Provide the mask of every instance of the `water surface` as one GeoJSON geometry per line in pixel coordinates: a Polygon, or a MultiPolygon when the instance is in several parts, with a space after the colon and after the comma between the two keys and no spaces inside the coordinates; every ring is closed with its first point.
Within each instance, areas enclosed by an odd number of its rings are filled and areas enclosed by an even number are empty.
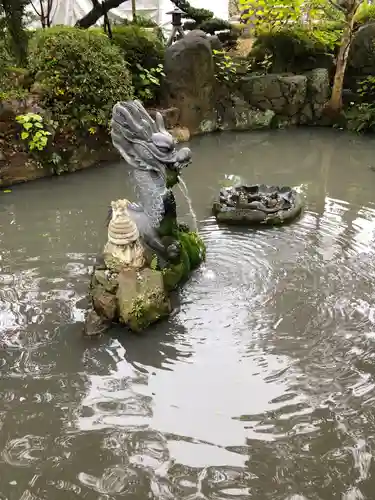
{"type": "MultiPolygon", "coordinates": [[[[194,162],[184,176],[202,235],[207,245],[207,261],[182,290],[177,315],[140,336],[126,334],[115,329],[97,342],[80,337],[90,266],[105,240],[104,222],[110,200],[129,195],[124,164],[108,165],[73,175],[30,183],[1,195],[0,212],[1,251],[0,256],[0,500],[132,499],[183,500],[373,500],[375,480],[373,456],[375,444],[375,254],[375,173],[368,168],[375,165],[375,141],[326,130],[286,131],[263,133],[214,135],[193,140],[194,162]],[[249,181],[299,186],[307,201],[303,218],[288,227],[255,231],[218,226],[210,214],[211,200],[228,175],[242,176],[249,181]]],[[[179,196],[179,212],[185,221],[190,222],[187,203],[179,196]]]]}

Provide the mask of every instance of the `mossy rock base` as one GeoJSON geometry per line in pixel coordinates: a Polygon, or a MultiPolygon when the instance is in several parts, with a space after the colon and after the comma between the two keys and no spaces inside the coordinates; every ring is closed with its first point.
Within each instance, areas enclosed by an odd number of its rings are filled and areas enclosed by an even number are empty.
{"type": "Polygon", "coordinates": [[[94,336],[102,334],[112,323],[119,323],[124,325],[134,332],[140,332],[161,319],[167,318],[171,312],[171,306],[168,293],[189,278],[191,272],[205,259],[205,245],[197,233],[189,231],[187,227],[181,226],[176,223],[174,236],[167,237],[180,243],[180,255],[175,263],[164,269],[158,269],[158,259],[156,255],[150,256],[148,267],[139,270],[131,269],[122,269],[119,273],[107,270],[102,254],[97,260],[91,279],[90,289],[91,309],[86,316],[84,332],[88,336],[94,336]]]}
{"type": "Polygon", "coordinates": [[[120,322],[126,324],[133,332],[139,332],[143,330],[153,323],[168,316],[171,311],[170,301],[165,292],[162,273],[158,271],[145,268],[141,271],[129,270],[123,270],[118,277],[118,287],[116,295],[120,322]]]}
{"type": "Polygon", "coordinates": [[[181,247],[180,261],[170,266],[162,271],[163,275],[164,285],[167,291],[170,291],[174,289],[189,278],[191,272],[199,266],[205,258],[206,250],[203,240],[201,238],[196,232],[184,231],[179,230],[176,235],[176,237],[180,243],[181,247]]]}

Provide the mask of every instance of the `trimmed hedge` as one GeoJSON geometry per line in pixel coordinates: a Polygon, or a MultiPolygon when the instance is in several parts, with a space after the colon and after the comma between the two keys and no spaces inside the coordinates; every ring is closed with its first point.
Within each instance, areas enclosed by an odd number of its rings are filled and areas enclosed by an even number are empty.
{"type": "Polygon", "coordinates": [[[111,43],[104,33],[99,33],[95,30],[84,30],[68,27],[55,27],[36,31],[29,44],[29,69],[35,80],[45,108],[52,112],[53,117],[61,123],[76,129],[87,129],[107,125],[114,104],[120,100],[125,100],[132,97],[133,91],[131,76],[120,49],[111,43]]]}

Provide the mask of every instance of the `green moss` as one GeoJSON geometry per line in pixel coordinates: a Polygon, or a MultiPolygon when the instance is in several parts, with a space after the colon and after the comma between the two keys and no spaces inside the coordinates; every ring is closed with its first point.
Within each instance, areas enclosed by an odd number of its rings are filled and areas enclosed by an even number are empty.
{"type": "Polygon", "coordinates": [[[133,302],[131,311],[129,315],[128,325],[133,332],[140,332],[163,317],[165,317],[169,312],[169,304],[165,300],[163,294],[155,292],[145,296],[138,296],[133,302]]]}
{"type": "Polygon", "coordinates": [[[206,249],[203,241],[201,237],[195,232],[179,232],[179,240],[184,248],[188,256],[190,264],[191,269],[198,267],[205,258],[206,249]]]}
{"type": "Polygon", "coordinates": [[[166,291],[168,292],[174,289],[181,283],[182,283],[185,272],[184,271],[184,266],[183,262],[178,263],[180,264],[172,265],[168,268],[164,269],[162,273],[163,275],[163,280],[166,291]]]}
{"type": "Polygon", "coordinates": [[[163,271],[163,275],[164,285],[167,291],[172,290],[189,278],[191,271],[199,266],[205,258],[206,249],[203,240],[196,232],[178,231],[177,237],[181,245],[181,258],[179,263],[172,265],[163,271]]]}
{"type": "Polygon", "coordinates": [[[166,215],[162,220],[158,229],[158,232],[161,237],[176,235],[178,231],[178,226],[177,222],[176,217],[170,215],[166,215]]]}

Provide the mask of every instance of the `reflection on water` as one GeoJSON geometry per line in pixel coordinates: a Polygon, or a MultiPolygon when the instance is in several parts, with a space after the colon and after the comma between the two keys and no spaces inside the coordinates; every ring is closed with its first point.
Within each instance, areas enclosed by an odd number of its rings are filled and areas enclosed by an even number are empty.
{"type": "MultiPolygon", "coordinates": [[[[302,131],[207,136],[193,141],[194,164],[186,170],[185,178],[200,231],[207,244],[207,260],[181,292],[179,310],[169,321],[158,325],[144,335],[124,335],[119,328],[95,342],[80,337],[89,269],[106,236],[104,222],[110,200],[128,195],[123,165],[104,166],[82,173],[19,187],[1,197],[0,310],[0,500],[118,499],[267,500],[373,500],[375,417],[375,314],[374,299],[375,175],[369,168],[373,161],[374,142],[324,130],[302,131]],[[307,201],[303,218],[290,226],[256,231],[218,226],[210,214],[210,201],[228,175],[244,177],[250,181],[298,185],[307,201]]],[[[190,222],[191,208],[181,195],[178,210],[190,222]]]]}

